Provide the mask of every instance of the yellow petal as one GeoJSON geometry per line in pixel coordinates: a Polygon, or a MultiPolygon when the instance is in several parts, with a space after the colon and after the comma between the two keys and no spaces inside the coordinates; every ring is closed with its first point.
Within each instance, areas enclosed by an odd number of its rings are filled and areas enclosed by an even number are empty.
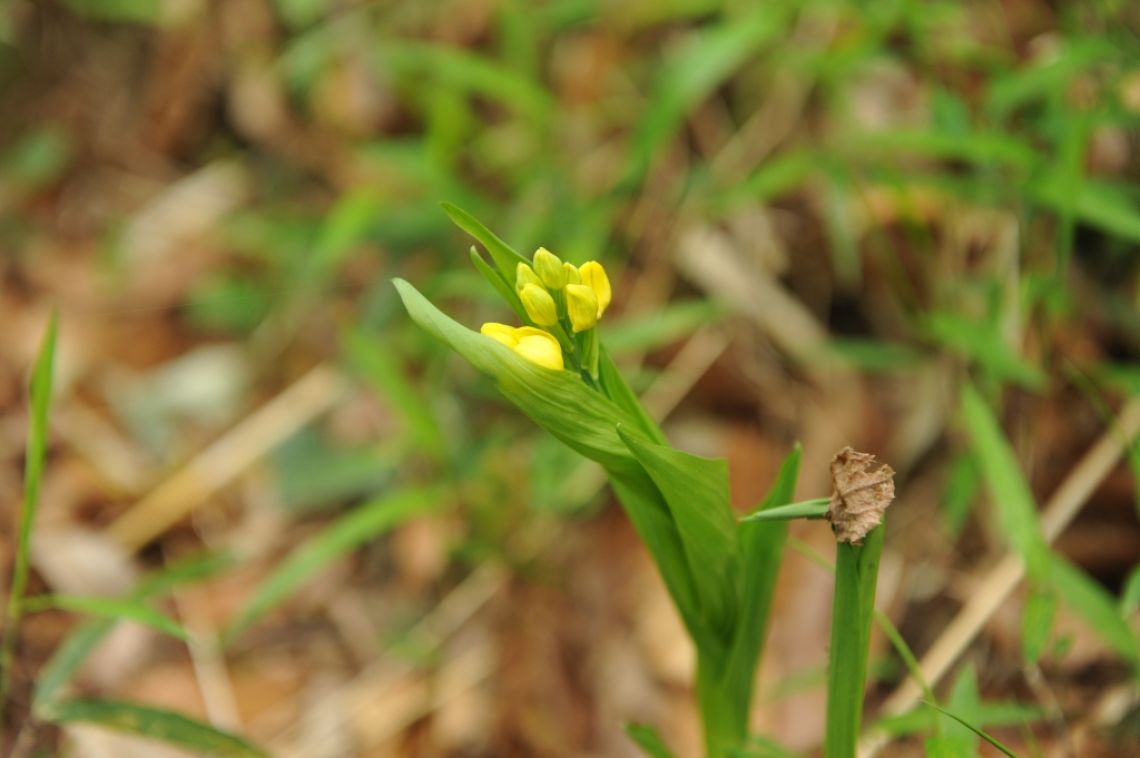
{"type": "Polygon", "coordinates": [[[568,262],[563,262],[563,268],[566,273],[568,284],[581,284],[582,282],[578,269],[572,264],[568,262]]]}
{"type": "Polygon", "coordinates": [[[601,264],[595,261],[590,261],[580,266],[579,271],[583,284],[589,286],[593,291],[596,297],[598,305],[597,318],[601,318],[612,299],[612,288],[607,275],[601,264]]]}
{"type": "Polygon", "coordinates": [[[564,366],[561,348],[557,340],[550,334],[541,330],[530,327],[522,327],[515,331],[519,342],[514,348],[516,352],[532,362],[547,368],[558,370],[562,370],[564,366]]]}
{"type": "Polygon", "coordinates": [[[514,347],[518,344],[518,340],[516,336],[516,329],[504,324],[493,322],[487,322],[482,325],[480,329],[480,333],[493,339],[509,347],[514,347]]]}
{"type": "Polygon", "coordinates": [[[525,284],[519,292],[520,299],[528,315],[533,322],[539,325],[548,326],[555,324],[558,320],[557,308],[551,295],[539,285],[533,284],[525,284]]]}
{"type": "Polygon", "coordinates": [[[594,289],[584,284],[570,284],[565,287],[567,309],[573,330],[576,333],[592,328],[598,323],[599,304],[594,289]]]}

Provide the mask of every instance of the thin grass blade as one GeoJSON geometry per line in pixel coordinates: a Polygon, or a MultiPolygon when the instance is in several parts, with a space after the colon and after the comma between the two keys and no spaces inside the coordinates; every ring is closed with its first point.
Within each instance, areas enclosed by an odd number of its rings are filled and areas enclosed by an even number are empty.
{"type": "Polygon", "coordinates": [[[266,753],[242,738],[172,711],[123,702],[81,699],[75,699],[56,704],[50,711],[50,720],[56,723],[86,723],[157,740],[191,750],[196,754],[232,758],[262,758],[266,753]]]}

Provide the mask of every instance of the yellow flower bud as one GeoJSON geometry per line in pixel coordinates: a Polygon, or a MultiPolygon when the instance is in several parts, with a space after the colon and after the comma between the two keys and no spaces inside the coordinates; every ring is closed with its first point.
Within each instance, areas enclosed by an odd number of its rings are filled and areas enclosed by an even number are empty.
{"type": "Polygon", "coordinates": [[[583,284],[589,286],[593,291],[596,297],[598,305],[597,318],[601,318],[612,299],[612,288],[607,275],[602,265],[595,261],[589,261],[581,266],[579,271],[583,284]]]}
{"type": "Polygon", "coordinates": [[[533,257],[534,270],[543,284],[549,289],[560,290],[566,285],[566,273],[563,267],[563,262],[555,255],[541,246],[535,253],[533,257]]]}
{"type": "Polygon", "coordinates": [[[548,326],[556,324],[558,320],[557,308],[551,295],[539,285],[527,283],[523,286],[519,293],[520,299],[528,315],[533,322],[542,326],[548,326]]]}
{"type": "Polygon", "coordinates": [[[547,332],[531,327],[522,327],[514,331],[519,343],[513,348],[516,352],[532,362],[549,369],[562,370],[564,366],[561,348],[557,340],[547,332]]]}
{"type": "Polygon", "coordinates": [[[568,284],[581,284],[582,282],[578,268],[568,262],[563,262],[563,268],[566,273],[568,284]]]}
{"type": "Polygon", "coordinates": [[[568,313],[574,333],[577,333],[592,328],[597,324],[599,307],[597,296],[592,288],[584,284],[568,284],[566,288],[566,300],[568,313]]]}
{"type": "Polygon", "coordinates": [[[516,292],[520,293],[524,286],[528,284],[533,284],[539,286],[543,284],[533,269],[527,264],[521,261],[517,264],[516,271],[516,284],[515,282],[516,292]]]}

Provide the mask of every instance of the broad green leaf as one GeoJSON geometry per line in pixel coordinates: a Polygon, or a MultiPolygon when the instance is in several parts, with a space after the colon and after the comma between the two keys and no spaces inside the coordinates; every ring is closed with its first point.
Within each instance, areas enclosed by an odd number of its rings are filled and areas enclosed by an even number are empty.
{"type": "Polygon", "coordinates": [[[530,261],[505,242],[469,213],[450,203],[440,204],[453,223],[474,237],[487,250],[503,278],[512,288],[515,286],[517,265],[520,261],[529,265],[530,261]]]}
{"type": "Polygon", "coordinates": [[[768,508],[763,505],[758,510],[743,517],[740,522],[769,521],[785,521],[799,518],[814,519],[824,518],[828,513],[830,498],[817,498],[809,500],[776,507],[768,508]]]}
{"type": "Polygon", "coordinates": [[[246,607],[225,632],[225,638],[231,640],[240,635],[267,612],[281,603],[298,587],[331,561],[363,545],[413,517],[440,507],[446,502],[446,491],[439,487],[423,487],[387,493],[354,508],[297,548],[260,584],[246,607]]]}
{"type": "Polygon", "coordinates": [[[712,627],[726,631],[731,628],[735,601],[732,576],[737,556],[736,526],[730,504],[727,461],[703,458],[640,439],[627,429],[619,428],[618,433],[661,492],[675,521],[701,603],[712,627]]]}
{"type": "Polygon", "coordinates": [[[988,404],[972,386],[967,383],[962,392],[962,414],[967,429],[970,434],[974,451],[991,496],[991,500],[998,513],[1003,533],[1025,563],[1030,577],[1039,582],[1046,581],[1049,551],[1040,531],[1035,501],[1021,473],[1017,460],[988,404]]]}
{"type": "MultiPolygon", "coordinates": [[[[82,624],[57,647],[52,656],[37,675],[32,708],[41,717],[54,700],[59,691],[71,680],[93,650],[114,626],[117,618],[98,618],[82,624]]],[[[140,602],[160,596],[176,586],[205,578],[233,564],[232,558],[224,554],[208,554],[180,561],[145,578],[130,596],[133,600],[140,602]]]]}
{"type": "Polygon", "coordinates": [[[854,755],[861,724],[871,622],[874,606],[878,570],[884,537],[885,523],[869,532],[862,546],[837,542],[837,551],[828,674],[825,755],[834,758],[854,755]]]}
{"type": "Polygon", "coordinates": [[[56,594],[35,596],[26,599],[25,606],[29,612],[55,609],[119,620],[132,621],[152,628],[185,641],[189,640],[189,633],[175,620],[138,600],[113,598],[64,595],[56,594]]]}
{"type": "Polygon", "coordinates": [[[647,725],[628,723],[623,727],[626,733],[649,758],[675,758],[655,729],[647,725]]]}
{"type": "MultiPolygon", "coordinates": [[[[740,558],[736,577],[738,610],[728,655],[720,685],[739,706],[747,723],[756,672],[769,626],[771,606],[787,533],[787,524],[778,523],[740,523],[737,527],[740,558]]],[[[769,493],[760,507],[760,512],[775,508],[793,497],[803,452],[798,443],[783,462],[769,493]]]]}
{"type": "Polygon", "coordinates": [[[1058,594],[1069,606],[1078,615],[1117,652],[1133,664],[1140,663],[1140,642],[1119,611],[1117,604],[1105,589],[1087,576],[1084,572],[1060,556],[1050,553],[1049,577],[1058,594]]]}
{"type": "Polygon", "coordinates": [[[53,723],[87,723],[157,740],[191,750],[200,755],[242,758],[254,757],[259,758],[267,754],[244,739],[172,711],[123,702],[79,699],[53,704],[47,716],[53,723]]]}

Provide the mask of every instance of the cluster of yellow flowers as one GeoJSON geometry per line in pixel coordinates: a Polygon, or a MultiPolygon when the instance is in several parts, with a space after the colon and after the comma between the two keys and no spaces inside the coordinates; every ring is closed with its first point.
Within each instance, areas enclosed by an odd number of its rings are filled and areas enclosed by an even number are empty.
{"type": "Polygon", "coordinates": [[[538,327],[548,327],[551,331],[529,326],[515,327],[489,321],[481,327],[481,333],[498,341],[535,363],[545,367],[560,370],[564,368],[563,347],[556,333],[564,335],[567,326],[574,335],[593,329],[611,302],[612,289],[604,268],[597,261],[590,261],[578,267],[563,261],[545,248],[539,248],[532,257],[533,266],[519,261],[516,272],[516,292],[530,320],[538,327]]]}

